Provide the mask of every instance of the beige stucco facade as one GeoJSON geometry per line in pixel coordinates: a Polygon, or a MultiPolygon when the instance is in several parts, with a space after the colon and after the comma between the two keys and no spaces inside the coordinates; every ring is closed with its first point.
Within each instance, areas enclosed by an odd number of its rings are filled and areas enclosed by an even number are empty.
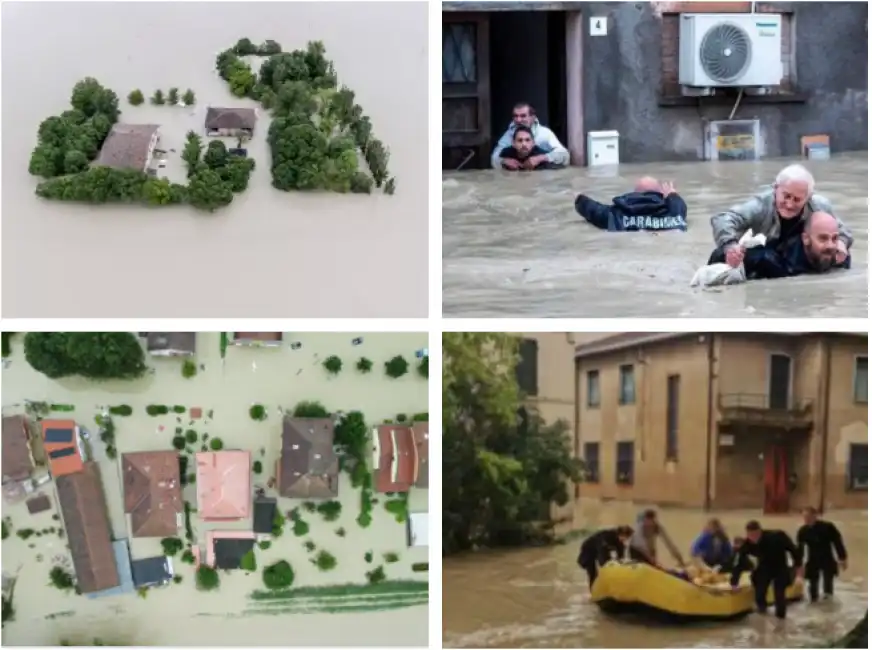
{"type": "Polygon", "coordinates": [[[867,399],[855,400],[854,384],[858,358],[867,359],[867,335],[827,334],[759,334],[694,333],[683,335],[637,335],[649,341],[624,345],[588,354],[581,347],[576,363],[576,451],[583,458],[586,443],[599,442],[599,481],[580,484],[576,496],[714,509],[764,508],[764,458],[779,447],[795,485],[789,492],[789,510],[809,505],[826,508],[866,508],[868,492],[848,489],[847,469],[850,444],[868,444],[867,399]],[[769,402],[771,355],[788,356],[787,408],[773,408],[769,402]],[[676,453],[667,458],[668,379],[678,375],[676,453]],[[616,443],[633,442],[633,483],[617,484],[616,443]],[[632,366],[635,389],[633,404],[618,404],[620,366],[632,366]],[[588,372],[598,370],[600,406],[588,406],[588,372]]]}

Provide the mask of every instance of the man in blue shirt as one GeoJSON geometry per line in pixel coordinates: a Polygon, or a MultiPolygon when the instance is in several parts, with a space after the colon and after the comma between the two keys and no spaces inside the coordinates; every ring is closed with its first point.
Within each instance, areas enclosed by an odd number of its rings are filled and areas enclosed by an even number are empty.
{"type": "Polygon", "coordinates": [[[495,169],[505,169],[516,170],[521,168],[517,162],[510,158],[502,158],[501,154],[507,148],[512,146],[515,129],[520,126],[524,126],[530,129],[533,136],[534,144],[543,152],[534,156],[531,162],[534,168],[546,162],[550,168],[567,166],[570,161],[569,152],[560,142],[556,135],[551,130],[540,123],[532,106],[528,103],[523,102],[515,105],[513,112],[513,121],[498,141],[491,155],[491,166],[495,169]]]}
{"type": "Polygon", "coordinates": [[[704,530],[695,540],[691,549],[691,556],[700,560],[709,567],[726,567],[730,562],[733,551],[732,545],[721,524],[717,517],[709,520],[704,530]]]}

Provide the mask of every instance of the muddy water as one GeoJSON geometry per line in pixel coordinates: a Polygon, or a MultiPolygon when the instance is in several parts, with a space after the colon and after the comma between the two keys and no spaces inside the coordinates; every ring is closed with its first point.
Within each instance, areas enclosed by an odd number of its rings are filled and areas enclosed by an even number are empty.
{"type": "Polygon", "coordinates": [[[825,162],[809,162],[820,192],[832,200],[838,215],[854,230],[853,270],[825,276],[754,282],[746,285],[702,291],[688,287],[694,271],[706,262],[713,247],[710,216],[770,184],[779,170],[793,160],[771,160],[754,163],[669,163],[621,165],[619,169],[581,168],[532,174],[513,174],[490,171],[448,173],[443,178],[443,311],[447,316],[521,317],[730,317],[771,316],[865,317],[867,313],[867,252],[868,244],[867,153],[841,155],[825,162]],[[633,180],[644,174],[672,180],[689,207],[689,232],[613,234],[595,229],[574,212],[573,202],[577,193],[586,193],[603,202],[631,189],[633,180]]]}
{"type": "Polygon", "coordinates": [[[427,82],[428,6],[426,2],[284,3],[195,2],[45,3],[4,2],[2,9],[3,104],[2,179],[2,307],[4,317],[426,317],[428,305],[428,89],[427,82]],[[391,154],[390,168],[397,176],[397,194],[364,196],[327,193],[284,193],[271,188],[269,151],[265,142],[270,118],[261,110],[254,138],[247,147],[257,164],[249,188],[228,207],[210,215],[185,207],[153,209],[125,206],[84,206],[40,201],[33,195],[37,180],[26,171],[40,121],[69,108],[70,90],[79,79],[91,75],[120,95],[123,122],[161,124],[161,147],[170,150],[167,172],[172,178],[188,129],[202,134],[207,106],[255,106],[254,102],[233,98],[215,71],[215,56],[243,36],[258,42],[273,38],[289,50],[304,47],[308,40],[323,40],[341,82],[351,87],[391,154]],[[139,87],[146,96],[173,86],[194,89],[198,100],[195,108],[127,104],[127,93],[139,87]],[[41,70],[39,84],[34,84],[33,70],[41,70]]]}
{"type": "MultiPolygon", "coordinates": [[[[552,647],[659,648],[692,647],[809,647],[842,635],[861,619],[867,608],[868,538],[866,511],[832,513],[829,518],[841,528],[849,554],[849,568],[837,581],[835,601],[813,605],[798,603],[790,606],[787,620],[781,623],[772,616],[753,615],[736,622],[687,626],[652,626],[607,618],[590,600],[585,576],[575,564],[580,541],[550,548],[472,554],[443,560],[443,642],[446,647],[552,647]]],[[[700,511],[661,511],[661,518],[684,555],[707,517],[700,511]]],[[[575,525],[593,529],[634,520],[635,509],[611,504],[607,510],[598,505],[578,506],[575,525]]],[[[718,513],[730,534],[738,534],[749,517],[760,518],[764,526],[780,527],[793,534],[799,526],[799,517],[762,517],[759,512],[718,513]]]]}

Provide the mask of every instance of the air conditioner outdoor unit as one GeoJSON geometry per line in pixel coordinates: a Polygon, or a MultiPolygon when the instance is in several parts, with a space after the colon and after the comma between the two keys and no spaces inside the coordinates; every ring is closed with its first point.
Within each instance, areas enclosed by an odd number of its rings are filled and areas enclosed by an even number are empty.
{"type": "Polygon", "coordinates": [[[679,42],[679,83],[684,86],[699,87],[754,87],[779,85],[784,74],[781,52],[782,17],[777,14],[681,14],[680,19],[679,42]]]}

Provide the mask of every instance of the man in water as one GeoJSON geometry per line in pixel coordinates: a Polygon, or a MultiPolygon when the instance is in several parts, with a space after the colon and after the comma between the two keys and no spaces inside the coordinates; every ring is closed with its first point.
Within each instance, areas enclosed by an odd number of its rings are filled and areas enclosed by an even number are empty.
{"type": "Polygon", "coordinates": [[[491,158],[491,164],[494,169],[506,168],[511,169],[516,169],[508,159],[501,157],[502,152],[507,148],[512,146],[515,130],[520,126],[524,126],[530,129],[533,137],[533,142],[544,153],[535,155],[532,162],[534,167],[542,163],[549,163],[549,167],[562,167],[569,164],[569,152],[560,142],[556,135],[551,130],[540,123],[532,106],[526,102],[522,102],[515,105],[513,109],[513,119],[506,131],[501,137],[494,148],[491,158]]]}
{"type": "MultiPolygon", "coordinates": [[[[733,267],[739,267],[746,252],[738,243],[743,234],[750,229],[756,234],[763,233],[769,241],[787,241],[802,233],[804,223],[815,212],[834,214],[831,203],[822,195],[814,193],[814,178],[808,170],[801,165],[795,164],[785,168],[777,175],[772,188],[748,200],[712,217],[711,221],[716,250],[708,264],[724,262],[733,267]]],[[[838,241],[836,247],[836,262],[843,263],[853,242],[851,231],[837,217],[838,241]]]]}
{"type": "Polygon", "coordinates": [[[575,209],[585,219],[596,227],[613,232],[618,231],[640,231],[687,230],[687,207],[683,199],[678,195],[673,184],[668,182],[661,182],[651,177],[642,177],[635,183],[634,191],[614,198],[611,205],[604,205],[582,194],[578,195],[575,201],[575,209]]]}
{"type": "Polygon", "coordinates": [[[656,511],[650,509],[644,511],[638,515],[635,529],[629,541],[629,554],[632,559],[648,563],[659,568],[663,568],[657,559],[657,538],[662,539],[667,548],[680,567],[686,565],[680,552],[658,520],[656,511]]]}
{"type": "Polygon", "coordinates": [[[714,517],[707,522],[706,527],[693,543],[691,550],[691,556],[699,560],[709,567],[726,567],[729,563],[733,552],[730,541],[718,519],[714,517]]]}
{"type": "Polygon", "coordinates": [[[737,589],[741,573],[741,564],[751,556],[757,558],[757,564],[751,576],[757,610],[761,613],[767,613],[767,594],[770,584],[773,588],[776,617],[783,620],[786,616],[787,607],[786,590],[794,579],[791,569],[787,561],[789,555],[797,578],[801,579],[803,575],[802,555],[790,537],[782,530],[763,530],[759,522],[751,519],[746,526],[746,538],[744,544],[738,550],[736,563],[731,572],[730,584],[737,589]]]}
{"type": "Polygon", "coordinates": [[[551,168],[552,164],[547,161],[547,155],[534,141],[532,130],[528,127],[522,125],[515,128],[511,146],[504,149],[500,154],[502,164],[505,169],[517,171],[551,168]]]}
{"type": "Polygon", "coordinates": [[[844,571],[847,567],[847,554],[840,531],[833,523],[818,518],[817,510],[811,506],[803,509],[804,525],[800,527],[797,536],[797,545],[801,555],[806,558],[805,569],[805,578],[808,583],[810,600],[815,603],[819,597],[820,582],[823,577],[824,599],[832,598],[834,590],[834,579],[840,567],[844,571]],[[838,559],[838,565],[833,553],[838,559]],[[807,555],[804,549],[808,549],[807,555]]]}
{"type": "Polygon", "coordinates": [[[609,561],[613,555],[617,558],[621,558],[625,554],[626,545],[634,530],[628,526],[618,526],[620,527],[601,530],[582,541],[577,561],[578,565],[588,573],[589,585],[591,591],[598,574],[598,567],[609,561]]]}

